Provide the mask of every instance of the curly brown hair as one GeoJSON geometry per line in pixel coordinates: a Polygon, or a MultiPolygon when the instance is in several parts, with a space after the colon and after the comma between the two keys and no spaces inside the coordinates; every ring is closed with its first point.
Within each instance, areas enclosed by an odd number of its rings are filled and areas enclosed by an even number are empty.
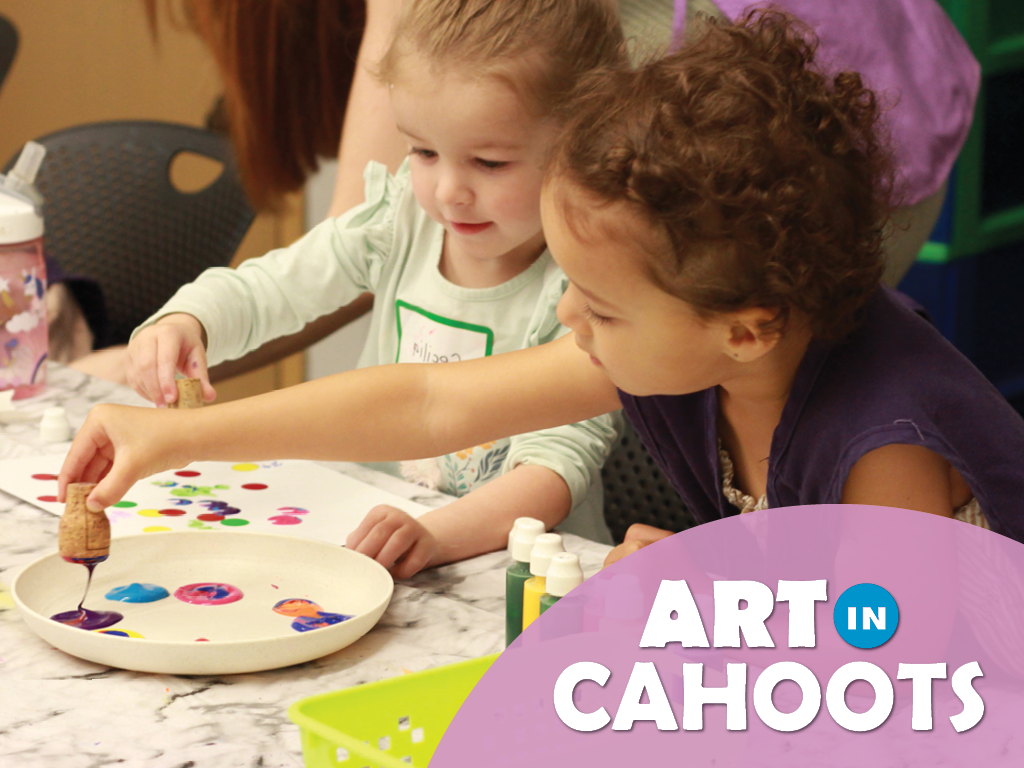
{"type": "Polygon", "coordinates": [[[882,232],[891,210],[893,179],[891,156],[878,131],[879,102],[854,71],[825,76],[812,67],[817,42],[811,31],[787,13],[762,8],[731,24],[707,21],[703,35],[679,51],[636,69],[607,69],[583,81],[568,109],[572,113],[551,160],[550,177],[569,180],[558,197],[569,222],[578,233],[585,210],[567,192],[574,187],[599,204],[627,201],[654,227],[652,233],[618,232],[646,252],[649,275],[662,289],[686,301],[705,317],[755,307],[776,309],[773,319],[761,329],[768,334],[783,332],[794,308],[806,316],[815,337],[838,340],[855,327],[860,310],[882,277],[882,232]]]}

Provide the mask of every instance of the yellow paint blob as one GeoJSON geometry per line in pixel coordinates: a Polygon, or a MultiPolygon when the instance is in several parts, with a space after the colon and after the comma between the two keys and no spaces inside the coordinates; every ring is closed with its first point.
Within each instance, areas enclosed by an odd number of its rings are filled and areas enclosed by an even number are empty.
{"type": "Polygon", "coordinates": [[[242,463],[231,466],[233,470],[242,472],[246,472],[255,470],[259,468],[257,464],[249,463],[242,463]]]}
{"type": "Polygon", "coordinates": [[[159,510],[153,509],[142,509],[137,512],[138,515],[148,517],[160,517],[160,513],[159,510]]]}
{"type": "Polygon", "coordinates": [[[148,526],[143,529],[143,532],[165,532],[173,530],[169,527],[163,526],[148,526]]]}
{"type": "Polygon", "coordinates": [[[105,629],[93,630],[94,632],[119,636],[125,635],[130,638],[144,639],[144,636],[132,630],[122,629],[111,628],[105,629]]]}

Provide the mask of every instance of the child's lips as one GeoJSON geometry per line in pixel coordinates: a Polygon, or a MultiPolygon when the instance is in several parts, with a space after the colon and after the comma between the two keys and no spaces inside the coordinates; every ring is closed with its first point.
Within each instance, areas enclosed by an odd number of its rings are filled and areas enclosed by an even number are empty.
{"type": "Polygon", "coordinates": [[[492,226],[492,222],[474,223],[457,222],[453,221],[450,222],[453,229],[459,234],[470,235],[479,233],[492,226]]]}

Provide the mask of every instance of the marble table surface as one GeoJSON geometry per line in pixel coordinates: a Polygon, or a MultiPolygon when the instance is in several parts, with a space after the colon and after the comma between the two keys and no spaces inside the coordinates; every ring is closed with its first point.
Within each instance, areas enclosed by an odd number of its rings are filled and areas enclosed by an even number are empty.
{"type": "MultiPolygon", "coordinates": [[[[155,768],[209,768],[215,766],[303,766],[299,730],[286,716],[288,706],[303,697],[496,652],[504,646],[504,570],[511,561],[506,553],[498,552],[424,572],[397,584],[391,604],[374,630],[348,648],[309,663],[272,671],[216,677],[189,677],[139,673],[104,667],[64,654],[35,635],[21,619],[7,590],[18,568],[56,550],[58,518],[0,491],[0,767],[55,766],[74,768],[115,765],[155,768]]],[[[63,406],[74,428],[80,426],[92,405],[102,402],[147,405],[131,389],[87,376],[64,366],[50,365],[46,392],[14,405],[25,414],[40,416],[46,407],[63,406]]],[[[39,418],[0,425],[0,459],[39,455],[64,450],[65,446],[48,446],[39,441],[39,418]]],[[[354,464],[326,465],[398,495],[436,508],[449,498],[354,464]]],[[[599,568],[608,547],[567,534],[566,548],[579,555],[588,576],[599,568]]]]}

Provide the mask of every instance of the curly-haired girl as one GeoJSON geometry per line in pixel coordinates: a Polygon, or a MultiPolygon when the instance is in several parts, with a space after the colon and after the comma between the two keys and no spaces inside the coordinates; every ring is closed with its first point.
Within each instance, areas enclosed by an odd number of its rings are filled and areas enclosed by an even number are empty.
{"type": "MultiPolygon", "coordinates": [[[[1024,422],[977,370],[895,294],[880,287],[882,232],[889,208],[890,162],[875,132],[879,111],[875,97],[853,72],[826,77],[813,70],[814,39],[800,24],[777,12],[760,12],[732,24],[711,24],[700,42],[634,71],[615,69],[589,77],[568,107],[572,115],[549,166],[541,204],[546,242],[571,281],[558,313],[575,334],[540,347],[456,365],[379,368],[303,384],[290,390],[192,413],[154,412],[99,405],[79,434],[60,477],[62,490],[70,480],[102,480],[89,501],[97,507],[114,502],[138,477],[198,459],[297,457],[368,460],[430,455],[502,435],[582,419],[621,406],[698,520],[707,521],[761,507],[845,502],[901,507],[968,519],[1024,541],[1024,422]]],[[[620,556],[660,534],[643,531],[611,555],[620,556]]]]}

